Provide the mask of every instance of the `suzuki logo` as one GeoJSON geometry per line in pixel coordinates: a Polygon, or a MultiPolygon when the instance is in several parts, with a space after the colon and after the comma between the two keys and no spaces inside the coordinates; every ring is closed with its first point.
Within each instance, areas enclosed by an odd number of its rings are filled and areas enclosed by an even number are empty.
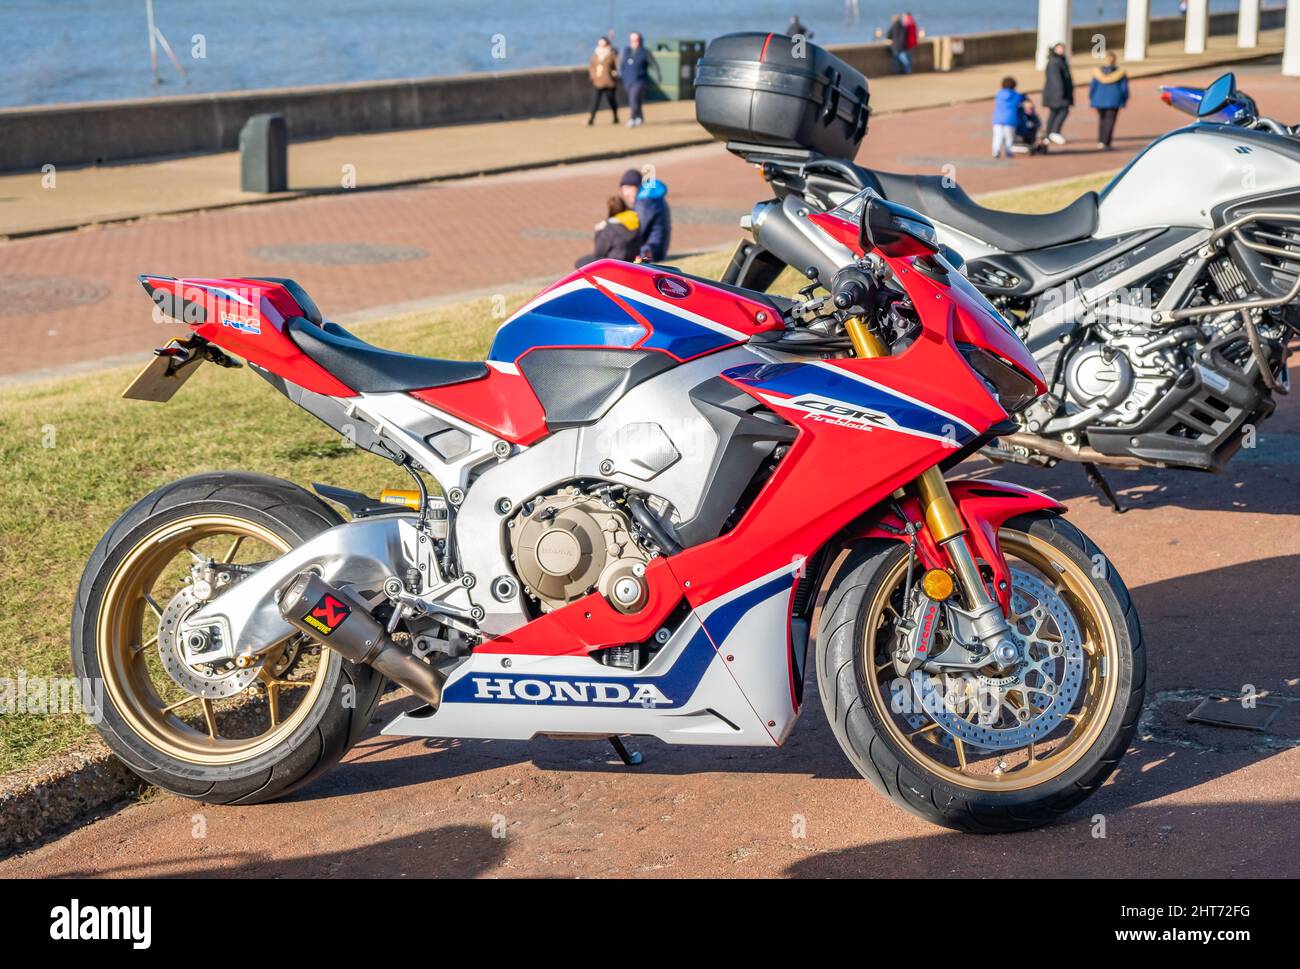
{"type": "Polygon", "coordinates": [[[486,700],[591,704],[610,704],[651,707],[671,704],[671,700],[651,683],[636,683],[628,684],[612,680],[578,681],[523,678],[472,676],[476,690],[473,699],[486,700]]]}
{"type": "Polygon", "coordinates": [[[1239,145],[1234,148],[1236,153],[1244,154],[1251,153],[1252,149],[1248,146],[1244,145],[1239,145]]]}

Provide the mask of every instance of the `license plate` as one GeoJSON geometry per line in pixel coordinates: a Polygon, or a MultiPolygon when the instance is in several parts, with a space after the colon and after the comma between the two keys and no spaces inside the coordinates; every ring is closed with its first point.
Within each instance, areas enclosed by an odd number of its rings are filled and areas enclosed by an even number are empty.
{"type": "Polygon", "coordinates": [[[122,398],[159,402],[167,402],[205,359],[201,353],[175,342],[167,347],[155,352],[155,356],[130,383],[122,394],[122,398]]]}

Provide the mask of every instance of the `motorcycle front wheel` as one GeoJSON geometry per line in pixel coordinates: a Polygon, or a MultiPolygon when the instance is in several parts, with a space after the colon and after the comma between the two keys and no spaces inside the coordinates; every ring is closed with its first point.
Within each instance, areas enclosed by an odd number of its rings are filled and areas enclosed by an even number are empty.
{"type": "Polygon", "coordinates": [[[377,705],[384,679],[369,667],[356,665],[296,634],[266,652],[254,666],[191,663],[175,632],[180,619],[271,560],[342,520],[320,499],[289,482],[256,473],[224,472],[198,475],[161,487],[121,515],[93,551],[80,582],[72,623],[72,661],[76,675],[92,685],[98,695],[96,727],[107,745],[141,778],[170,792],[210,803],[257,803],[280,797],[305,784],[336,763],[359,738],[377,705]]]}
{"type": "Polygon", "coordinates": [[[836,738],[859,772],[896,804],[933,823],[978,834],[1024,830],[1053,821],[1089,796],[1114,771],[1134,734],[1144,695],[1145,665],[1141,628],[1128,591],[1114,566],[1082,532],[1056,514],[1038,513],[1010,520],[998,534],[1012,574],[1012,630],[1022,650],[1018,663],[955,674],[897,673],[893,659],[906,590],[915,588],[921,567],[914,565],[910,584],[907,548],[896,542],[868,542],[854,548],[838,570],[823,601],[817,628],[817,674],[822,702],[836,738]]]}

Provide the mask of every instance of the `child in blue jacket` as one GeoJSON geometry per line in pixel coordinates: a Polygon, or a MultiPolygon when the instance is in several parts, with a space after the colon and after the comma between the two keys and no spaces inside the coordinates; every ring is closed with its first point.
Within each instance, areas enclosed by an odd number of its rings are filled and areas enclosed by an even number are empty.
{"type": "Polygon", "coordinates": [[[1001,83],[1001,88],[996,95],[992,123],[993,127],[992,154],[994,158],[1011,157],[1016,131],[1020,118],[1020,108],[1025,96],[1016,91],[1017,81],[1011,77],[1005,77],[1001,83]]]}

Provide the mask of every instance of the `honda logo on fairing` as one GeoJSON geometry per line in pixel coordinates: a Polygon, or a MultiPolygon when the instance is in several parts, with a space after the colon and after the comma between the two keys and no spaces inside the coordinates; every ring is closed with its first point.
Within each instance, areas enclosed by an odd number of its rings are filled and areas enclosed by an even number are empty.
{"type": "Polygon", "coordinates": [[[676,277],[668,276],[661,276],[656,281],[656,287],[661,294],[672,299],[685,299],[691,295],[691,288],[688,283],[676,277]]]}
{"type": "Polygon", "coordinates": [[[647,707],[672,705],[670,699],[651,683],[626,683],[610,680],[585,681],[552,679],[472,676],[475,692],[472,699],[484,700],[643,706],[647,707]]]}

